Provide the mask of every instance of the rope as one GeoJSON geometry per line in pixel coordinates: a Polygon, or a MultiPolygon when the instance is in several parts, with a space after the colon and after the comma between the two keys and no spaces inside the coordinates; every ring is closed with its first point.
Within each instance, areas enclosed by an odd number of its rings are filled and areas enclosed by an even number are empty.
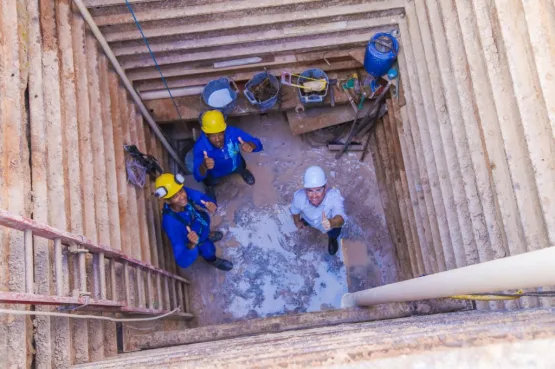
{"type": "Polygon", "coordinates": [[[181,121],[184,122],[183,118],[180,113],[176,102],[173,96],[165,78],[158,63],[146,37],[140,24],[133,10],[131,5],[128,0],[125,0],[126,5],[130,12],[139,31],[142,37],[143,41],[144,41],[153,60],[156,68],[160,74],[162,80],[168,92],[174,106],[181,121]]]}
{"type": "Polygon", "coordinates": [[[180,307],[179,307],[167,313],[155,317],[143,318],[125,318],[121,319],[102,316],[88,315],[82,315],[63,313],[57,313],[55,312],[20,310],[0,309],[0,314],[20,315],[43,316],[64,317],[80,319],[93,319],[110,321],[115,322],[136,322],[151,321],[161,319],[180,311],[180,307]]]}

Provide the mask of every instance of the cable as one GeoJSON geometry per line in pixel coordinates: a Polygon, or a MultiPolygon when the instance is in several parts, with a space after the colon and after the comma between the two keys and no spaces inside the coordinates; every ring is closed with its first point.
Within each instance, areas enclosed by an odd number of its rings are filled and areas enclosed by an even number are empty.
{"type": "Polygon", "coordinates": [[[125,0],[126,5],[130,12],[139,31],[142,37],[155,64],[156,69],[157,69],[166,88],[172,101],[174,106],[181,121],[184,123],[184,120],[179,111],[176,101],[175,101],[170,89],[158,63],[146,37],[140,24],[133,10],[131,5],[128,0],[125,0]]]}
{"type": "Polygon", "coordinates": [[[102,316],[88,315],[82,315],[62,313],[39,311],[20,310],[0,309],[0,314],[23,315],[47,316],[60,317],[66,317],[80,319],[90,319],[105,320],[115,322],[136,322],[151,321],[161,319],[180,311],[181,306],[171,311],[159,316],[146,318],[125,318],[121,319],[109,317],[102,316]]]}

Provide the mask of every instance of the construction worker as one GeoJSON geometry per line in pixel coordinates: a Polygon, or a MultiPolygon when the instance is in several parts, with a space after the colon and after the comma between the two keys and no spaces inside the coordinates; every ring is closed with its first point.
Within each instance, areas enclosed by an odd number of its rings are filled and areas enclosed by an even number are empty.
{"type": "Polygon", "coordinates": [[[235,127],[227,126],[223,114],[217,110],[212,110],[204,113],[202,117],[202,132],[194,147],[194,152],[193,173],[196,180],[204,183],[207,189],[206,193],[215,199],[215,193],[214,186],[218,184],[223,177],[230,175],[234,173],[240,174],[244,181],[249,185],[253,185],[255,181],[253,174],[246,167],[246,163],[240,152],[260,152],[263,148],[260,140],[235,127]]]}
{"type": "Polygon", "coordinates": [[[155,196],[164,199],[162,226],[171,242],[176,262],[180,268],[187,268],[196,260],[199,254],[211,265],[223,271],[230,271],[234,265],[229,261],[216,257],[216,249],[214,243],[222,239],[223,235],[220,231],[210,232],[210,217],[206,212],[198,209],[203,209],[213,212],[218,209],[215,200],[196,190],[184,187],[184,177],[179,174],[163,173],[155,180],[155,196]]]}
{"type": "Polygon", "coordinates": [[[298,190],[294,195],[291,207],[291,211],[295,225],[300,230],[308,226],[315,228],[328,235],[328,251],[330,255],[334,255],[338,252],[339,244],[338,239],[341,233],[342,228],[347,218],[344,209],[344,199],[338,190],[333,188],[329,188],[324,170],[317,166],[311,166],[304,172],[304,189],[298,190]]]}

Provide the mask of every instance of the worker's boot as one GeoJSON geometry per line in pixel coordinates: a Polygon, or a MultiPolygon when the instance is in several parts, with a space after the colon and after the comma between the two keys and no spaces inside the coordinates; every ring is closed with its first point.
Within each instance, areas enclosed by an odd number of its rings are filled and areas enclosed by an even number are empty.
{"type": "Polygon", "coordinates": [[[339,242],[337,238],[335,238],[329,237],[328,246],[328,250],[329,254],[333,256],[334,255],[337,253],[339,246],[339,242]]]}
{"type": "Polygon", "coordinates": [[[249,185],[254,185],[255,183],[255,178],[253,174],[247,169],[244,169],[241,175],[244,181],[249,185]]]}
{"type": "Polygon", "coordinates": [[[234,264],[227,260],[219,258],[216,258],[215,260],[209,263],[211,265],[218,269],[225,271],[229,271],[232,270],[234,264]]]}
{"type": "Polygon", "coordinates": [[[220,241],[223,237],[223,233],[219,231],[212,231],[214,232],[210,232],[209,236],[209,240],[213,242],[215,242],[220,241]]]}

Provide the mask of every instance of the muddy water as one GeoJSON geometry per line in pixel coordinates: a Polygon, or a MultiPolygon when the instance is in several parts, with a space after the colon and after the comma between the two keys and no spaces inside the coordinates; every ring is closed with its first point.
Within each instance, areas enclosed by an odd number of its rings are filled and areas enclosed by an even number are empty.
{"type": "Polygon", "coordinates": [[[234,262],[234,270],[227,273],[216,270],[200,260],[182,273],[193,280],[192,305],[199,325],[218,324],[242,319],[337,308],[344,293],[393,282],[397,279],[393,249],[386,226],[370,154],[368,163],[359,163],[357,154],[348,154],[338,161],[324,149],[310,147],[299,138],[291,135],[287,123],[281,115],[246,118],[241,121],[231,123],[262,139],[265,151],[245,155],[248,167],[256,177],[256,185],[247,186],[238,176],[231,178],[217,188],[219,208],[211,220],[214,227],[224,232],[224,239],[217,244],[218,255],[234,262]],[[293,193],[300,188],[303,171],[310,165],[321,165],[329,174],[329,183],[340,190],[345,198],[345,205],[349,219],[344,229],[343,245],[335,257],[327,254],[327,236],[311,229],[297,231],[288,212],[293,193]]]}

